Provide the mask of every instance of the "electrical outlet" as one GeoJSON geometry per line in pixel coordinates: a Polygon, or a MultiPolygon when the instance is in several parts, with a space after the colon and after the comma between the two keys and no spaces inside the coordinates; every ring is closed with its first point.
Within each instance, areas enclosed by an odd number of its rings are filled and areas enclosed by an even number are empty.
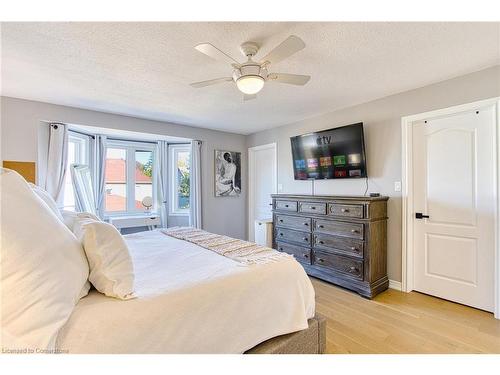
{"type": "Polygon", "coordinates": [[[397,192],[401,192],[402,186],[401,181],[395,181],[394,184],[394,191],[397,192]]]}

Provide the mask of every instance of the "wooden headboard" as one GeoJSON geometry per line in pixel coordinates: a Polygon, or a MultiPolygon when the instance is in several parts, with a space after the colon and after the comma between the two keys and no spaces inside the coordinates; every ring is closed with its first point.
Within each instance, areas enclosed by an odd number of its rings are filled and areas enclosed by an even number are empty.
{"type": "Polygon", "coordinates": [[[3,161],[3,167],[13,170],[17,172],[22,176],[29,182],[36,183],[36,163],[34,162],[7,161],[3,161]]]}

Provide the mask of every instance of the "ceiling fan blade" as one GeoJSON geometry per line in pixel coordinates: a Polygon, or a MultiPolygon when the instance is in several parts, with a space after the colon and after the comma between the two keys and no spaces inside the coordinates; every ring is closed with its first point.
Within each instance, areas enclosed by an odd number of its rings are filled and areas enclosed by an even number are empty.
{"type": "Polygon", "coordinates": [[[243,99],[245,101],[252,100],[257,98],[257,95],[255,94],[252,95],[244,94],[243,99]]]}
{"type": "Polygon", "coordinates": [[[189,85],[195,88],[200,88],[212,85],[221,83],[226,82],[232,81],[232,78],[230,77],[222,77],[224,78],[220,78],[209,80],[198,82],[192,83],[189,85]]]}
{"type": "Polygon", "coordinates": [[[204,54],[216,60],[222,61],[230,64],[234,64],[235,63],[239,65],[238,61],[237,61],[211,44],[209,43],[201,43],[194,47],[195,49],[204,54]]]}
{"type": "Polygon", "coordinates": [[[287,73],[270,73],[268,76],[268,80],[277,82],[282,83],[297,85],[304,85],[309,81],[311,77],[307,75],[285,74],[287,73]]]}
{"type": "Polygon", "coordinates": [[[305,44],[299,37],[292,35],[276,47],[270,52],[262,59],[262,63],[267,62],[274,64],[287,58],[306,47],[305,44]]]}

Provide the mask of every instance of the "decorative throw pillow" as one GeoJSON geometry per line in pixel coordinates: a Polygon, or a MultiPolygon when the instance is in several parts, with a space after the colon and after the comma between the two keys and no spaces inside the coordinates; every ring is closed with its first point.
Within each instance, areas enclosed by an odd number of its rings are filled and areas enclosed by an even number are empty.
{"type": "Polygon", "coordinates": [[[11,345],[22,346],[28,349],[49,349],[54,347],[58,331],[66,322],[81,296],[88,293],[88,282],[89,268],[82,246],[71,232],[35,194],[26,181],[16,172],[6,169],[0,169],[1,209],[1,261],[0,259],[2,333],[11,345]]]}
{"type": "Polygon", "coordinates": [[[48,192],[42,188],[32,183],[29,183],[29,185],[37,196],[41,199],[58,218],[63,222],[63,218],[58,207],[56,202],[48,192]]]}
{"type": "Polygon", "coordinates": [[[87,212],[77,212],[65,210],[61,210],[60,212],[62,216],[62,219],[65,225],[72,231],[74,226],[75,221],[79,218],[83,218],[92,219],[96,221],[101,221],[98,217],[91,213],[87,212]]]}
{"type": "Polygon", "coordinates": [[[111,224],[86,218],[77,218],[74,223],[73,230],[76,237],[81,241],[89,262],[90,270],[89,280],[94,286],[99,291],[107,296],[113,297],[125,300],[136,297],[133,295],[134,279],[133,263],[127,245],[118,230],[111,224]]]}

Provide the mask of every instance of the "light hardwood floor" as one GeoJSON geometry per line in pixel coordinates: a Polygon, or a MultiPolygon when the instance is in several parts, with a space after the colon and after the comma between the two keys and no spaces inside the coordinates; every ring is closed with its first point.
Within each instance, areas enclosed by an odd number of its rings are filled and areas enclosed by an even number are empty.
{"type": "Polygon", "coordinates": [[[416,292],[404,293],[391,289],[378,295],[371,301],[354,293],[313,278],[311,278],[316,292],[316,311],[327,318],[327,353],[478,353],[500,353],[500,320],[494,319],[493,314],[416,292]]]}

